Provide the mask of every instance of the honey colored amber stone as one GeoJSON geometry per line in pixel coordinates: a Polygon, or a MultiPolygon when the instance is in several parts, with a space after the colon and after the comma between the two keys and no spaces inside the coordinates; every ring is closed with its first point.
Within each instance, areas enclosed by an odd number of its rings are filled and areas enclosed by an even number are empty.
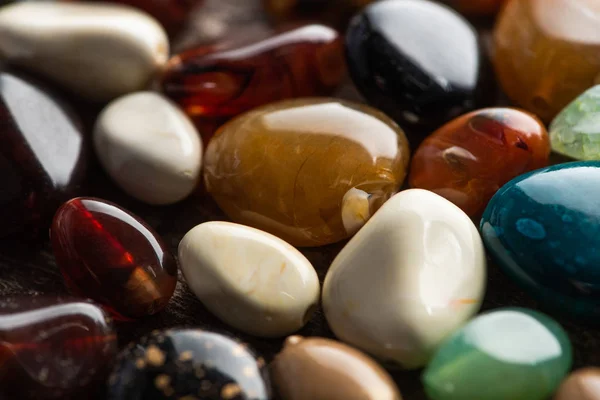
{"type": "Polygon", "coordinates": [[[352,15],[357,12],[363,7],[375,0],[264,0],[263,3],[268,14],[275,23],[290,23],[302,21],[318,21],[339,28],[345,27],[352,15]]]}
{"type": "Polygon", "coordinates": [[[412,187],[430,190],[446,198],[451,201],[472,217],[481,215],[487,204],[496,191],[511,179],[526,172],[547,166],[550,152],[549,136],[542,122],[528,112],[506,108],[490,108],[471,112],[448,123],[429,136],[418,148],[412,161],[409,182],[412,187]]]}
{"type": "Polygon", "coordinates": [[[495,14],[499,11],[501,7],[507,0],[445,0],[445,2],[452,6],[462,13],[466,15],[473,16],[478,16],[491,15],[495,14]]]}
{"type": "Polygon", "coordinates": [[[514,0],[507,3],[500,15],[494,34],[496,52],[494,62],[498,78],[504,90],[511,99],[548,122],[561,110],[581,93],[599,81],[600,77],[600,30],[597,25],[600,18],[600,2],[587,0],[514,0]]]}
{"type": "Polygon", "coordinates": [[[76,295],[93,299],[102,305],[117,318],[125,320],[141,317],[157,313],[165,307],[173,294],[177,279],[177,263],[158,235],[143,221],[127,211],[110,202],[94,198],[76,198],[67,202],[56,212],[51,230],[51,238],[54,255],[59,266],[67,287],[76,295]]]}
{"type": "Polygon", "coordinates": [[[296,246],[319,246],[339,241],[355,233],[382,204],[399,189],[405,177],[409,158],[409,148],[404,132],[386,115],[368,106],[327,98],[305,98],[274,103],[243,114],[221,127],[209,144],[205,156],[205,168],[204,175],[206,188],[226,214],[235,222],[252,226],[274,234],[296,246]]]}
{"type": "Polygon", "coordinates": [[[331,94],[341,82],[345,74],[345,63],[341,38],[335,30],[321,25],[310,25],[282,33],[258,42],[232,49],[212,52],[210,48],[200,47],[173,57],[170,61],[162,81],[163,91],[174,100],[192,117],[232,117],[261,105],[280,100],[306,96],[321,96],[331,94]]]}

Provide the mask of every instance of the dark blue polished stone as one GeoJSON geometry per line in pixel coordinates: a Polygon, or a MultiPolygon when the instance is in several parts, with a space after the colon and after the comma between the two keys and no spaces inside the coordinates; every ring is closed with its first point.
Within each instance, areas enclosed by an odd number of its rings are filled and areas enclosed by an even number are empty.
{"type": "Polygon", "coordinates": [[[464,18],[448,7],[426,0],[388,0],[375,3],[367,7],[352,20],[346,35],[346,50],[349,70],[354,83],[368,102],[395,118],[403,127],[434,128],[466,112],[483,104],[487,78],[485,57],[475,30],[464,18]]]}
{"type": "Polygon", "coordinates": [[[224,335],[196,329],[174,329],[161,332],[157,331],[126,348],[120,355],[115,368],[109,380],[108,393],[108,400],[170,400],[181,399],[242,400],[270,400],[271,392],[265,360],[257,356],[244,344],[224,335]]]}
{"type": "Polygon", "coordinates": [[[487,206],[480,224],[480,229],[487,249],[502,269],[544,305],[561,313],[595,322],[600,315],[600,161],[589,161],[554,165],[516,178],[500,189],[487,206]]]}

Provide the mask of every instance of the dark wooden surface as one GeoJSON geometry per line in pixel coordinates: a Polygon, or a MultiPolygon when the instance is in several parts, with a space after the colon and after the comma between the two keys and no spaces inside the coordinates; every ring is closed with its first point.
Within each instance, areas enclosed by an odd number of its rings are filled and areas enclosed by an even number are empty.
{"type": "MultiPolygon", "coordinates": [[[[151,207],[131,199],[113,185],[94,160],[88,179],[89,186],[83,194],[100,197],[116,202],[143,218],[160,233],[175,254],[180,240],[187,231],[196,225],[205,221],[226,219],[211,199],[199,189],[195,195],[180,204],[167,207],[151,207]]],[[[176,293],[166,310],[158,315],[135,322],[118,324],[117,329],[121,346],[155,329],[175,327],[197,327],[226,333],[240,337],[249,343],[269,361],[280,348],[283,340],[265,340],[244,335],[226,326],[210,314],[189,290],[180,275],[176,293]]],[[[39,245],[14,243],[0,243],[0,295],[31,294],[67,294],[47,242],[39,245]]],[[[198,10],[193,20],[192,29],[175,43],[175,48],[181,49],[196,43],[207,42],[244,33],[263,34],[269,31],[259,0],[206,0],[206,4],[198,10]]],[[[483,309],[487,310],[507,306],[516,306],[537,308],[536,304],[490,262],[488,288],[483,309]]],[[[575,366],[600,365],[600,330],[557,317],[568,331],[575,350],[575,366]]],[[[390,369],[406,400],[424,400],[425,396],[420,383],[420,372],[406,372],[390,369]]],[[[322,280],[332,260],[343,245],[342,243],[322,248],[306,249],[301,250],[313,264],[322,280]]],[[[333,336],[320,309],[310,323],[299,333],[308,336],[333,336]]],[[[362,101],[349,83],[338,92],[338,97],[362,101]]],[[[375,264],[372,273],[377,273],[375,264]]],[[[553,310],[542,310],[551,314],[553,310]]]]}

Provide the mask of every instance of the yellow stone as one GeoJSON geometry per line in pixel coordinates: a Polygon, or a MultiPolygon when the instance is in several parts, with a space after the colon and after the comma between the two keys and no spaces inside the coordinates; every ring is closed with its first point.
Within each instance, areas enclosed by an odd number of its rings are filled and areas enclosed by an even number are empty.
{"type": "Polygon", "coordinates": [[[207,189],[225,213],[235,222],[248,225],[274,234],[296,246],[318,246],[336,242],[353,235],[385,201],[398,191],[406,175],[409,158],[409,147],[404,132],[386,115],[370,107],[336,99],[322,98],[306,98],[275,103],[245,113],[224,125],[215,135],[206,150],[204,178],[207,189]]]}

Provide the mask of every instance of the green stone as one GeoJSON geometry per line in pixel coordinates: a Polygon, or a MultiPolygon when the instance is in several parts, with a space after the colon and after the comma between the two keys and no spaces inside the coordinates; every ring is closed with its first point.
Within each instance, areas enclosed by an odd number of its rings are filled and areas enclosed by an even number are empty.
{"type": "Polygon", "coordinates": [[[600,84],[588,90],[581,95],[560,112],[550,125],[550,137],[552,149],[556,152],[578,160],[600,160],[600,84]]]}
{"type": "Polygon", "coordinates": [[[424,372],[422,378],[428,397],[433,400],[545,400],[553,393],[571,368],[572,360],[572,350],[568,336],[559,324],[546,315],[531,310],[519,308],[504,308],[478,316],[447,340],[438,351],[424,372]]]}

